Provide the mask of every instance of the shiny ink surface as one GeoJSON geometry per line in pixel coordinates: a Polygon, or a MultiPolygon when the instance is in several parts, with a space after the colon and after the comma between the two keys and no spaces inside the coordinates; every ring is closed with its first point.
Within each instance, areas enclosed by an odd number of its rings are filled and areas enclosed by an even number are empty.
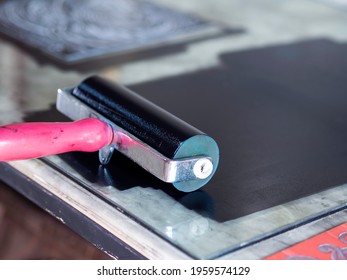
{"type": "Polygon", "coordinates": [[[215,204],[215,218],[220,221],[226,221],[278,205],[343,184],[347,182],[347,97],[346,92],[347,68],[347,46],[326,40],[315,40],[310,41],[224,54],[220,58],[222,66],[196,72],[132,86],[132,90],[143,93],[145,97],[213,136],[219,145],[221,154],[219,168],[209,184],[203,190],[210,194],[215,204]],[[194,109],[190,104],[199,99],[194,109]],[[184,97],[186,102],[178,103],[184,97]]]}

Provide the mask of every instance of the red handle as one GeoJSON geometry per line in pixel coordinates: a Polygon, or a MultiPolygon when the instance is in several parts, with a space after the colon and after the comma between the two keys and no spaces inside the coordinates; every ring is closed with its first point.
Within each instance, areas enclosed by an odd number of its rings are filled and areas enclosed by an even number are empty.
{"type": "Polygon", "coordinates": [[[97,119],[90,118],[74,122],[66,123],[23,123],[0,126],[0,161],[6,161],[24,159],[35,158],[72,151],[78,151],[91,152],[96,151],[111,143],[113,138],[113,130],[108,124],[97,119]]]}

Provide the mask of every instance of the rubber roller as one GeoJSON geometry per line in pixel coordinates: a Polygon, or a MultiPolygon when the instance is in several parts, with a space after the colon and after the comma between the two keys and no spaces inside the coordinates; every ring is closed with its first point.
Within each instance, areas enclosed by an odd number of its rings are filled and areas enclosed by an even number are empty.
{"type": "MultiPolygon", "coordinates": [[[[115,150],[123,154],[155,176],[165,182],[170,183],[180,191],[189,192],[198,189],[204,185],[211,179],[217,168],[219,159],[219,150],[216,142],[209,136],[127,88],[96,76],[92,76],[83,81],[76,88],[59,89],[56,102],[58,111],[76,121],[74,125],[70,126],[70,130],[65,137],[70,139],[65,139],[55,151],[49,151],[32,157],[36,157],[68,151],[89,151],[98,150],[100,162],[105,165],[109,162],[115,150]],[[77,142],[73,140],[75,134],[79,134],[77,142]],[[88,127],[87,122],[92,122],[88,127]],[[87,136],[83,135],[84,129],[87,136]]],[[[0,129],[0,152],[11,147],[11,137],[1,143],[1,137],[7,132],[0,129]]],[[[54,124],[58,127],[53,129],[52,124],[40,124],[39,130],[46,126],[51,126],[49,131],[65,131],[64,124],[54,124]]],[[[31,136],[27,134],[22,136],[21,146],[26,145],[22,138],[39,138],[38,133],[31,136]]],[[[21,131],[21,127],[26,129],[28,124],[16,124],[15,129],[21,131]]],[[[0,157],[0,160],[22,159],[20,157],[12,158],[0,157]]],[[[41,140],[49,147],[48,142],[53,139],[41,140]]],[[[24,158],[31,158],[28,152],[24,158]]]]}

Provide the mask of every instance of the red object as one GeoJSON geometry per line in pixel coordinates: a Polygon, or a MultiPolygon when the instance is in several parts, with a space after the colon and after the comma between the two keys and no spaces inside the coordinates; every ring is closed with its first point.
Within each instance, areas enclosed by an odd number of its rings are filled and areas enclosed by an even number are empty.
{"type": "Polygon", "coordinates": [[[275,254],[265,258],[265,259],[270,260],[297,259],[314,259],[325,260],[329,259],[338,260],[347,260],[347,222],[336,227],[322,233],[297,244],[293,246],[283,250],[275,254]]]}
{"type": "Polygon", "coordinates": [[[23,123],[0,126],[0,161],[7,161],[34,158],[73,151],[93,152],[98,150],[112,142],[113,136],[113,129],[106,123],[94,118],[89,118],[80,121],[63,123],[47,123],[43,122],[35,123],[23,123]]]}

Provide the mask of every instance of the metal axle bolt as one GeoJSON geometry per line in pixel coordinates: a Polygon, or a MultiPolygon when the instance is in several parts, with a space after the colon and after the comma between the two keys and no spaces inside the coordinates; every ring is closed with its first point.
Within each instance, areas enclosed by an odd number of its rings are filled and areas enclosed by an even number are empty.
{"type": "Polygon", "coordinates": [[[205,179],[209,176],[210,176],[213,170],[213,163],[208,159],[199,159],[195,164],[193,168],[194,175],[198,178],[201,179],[205,179]]]}

